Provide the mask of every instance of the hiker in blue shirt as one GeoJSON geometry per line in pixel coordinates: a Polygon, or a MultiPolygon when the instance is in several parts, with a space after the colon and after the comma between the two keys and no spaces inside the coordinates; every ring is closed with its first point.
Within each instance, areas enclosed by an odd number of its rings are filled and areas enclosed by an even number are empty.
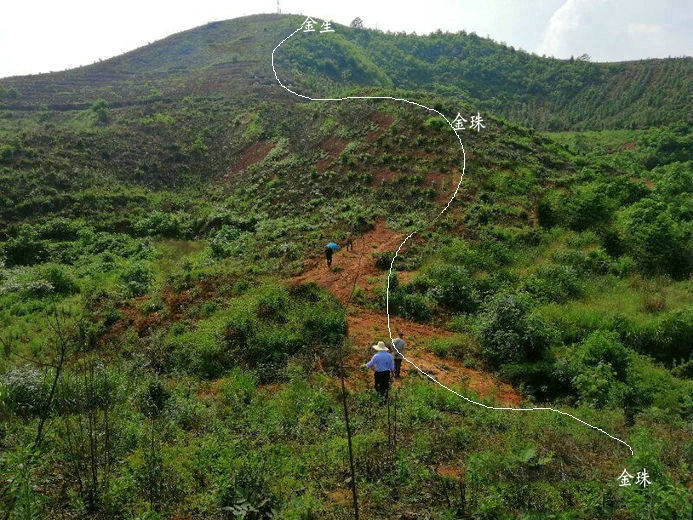
{"type": "Polygon", "coordinates": [[[377,351],[366,365],[366,366],[374,371],[375,390],[385,399],[388,395],[391,378],[394,374],[395,367],[393,357],[389,352],[387,347],[383,341],[379,341],[377,345],[373,345],[372,348],[377,351]]]}

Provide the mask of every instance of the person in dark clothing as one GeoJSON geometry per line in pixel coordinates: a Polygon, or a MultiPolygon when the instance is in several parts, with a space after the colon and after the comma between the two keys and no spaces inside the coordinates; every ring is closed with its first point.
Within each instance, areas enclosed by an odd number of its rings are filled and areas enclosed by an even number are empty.
{"type": "Polygon", "coordinates": [[[381,396],[386,401],[389,391],[390,383],[394,370],[394,361],[384,342],[381,341],[371,347],[377,352],[365,366],[374,371],[374,379],[375,389],[381,396]]]}
{"type": "Polygon", "coordinates": [[[325,255],[328,268],[330,268],[332,263],[333,252],[333,248],[327,247],[325,249],[325,255]]]}
{"type": "Polygon", "coordinates": [[[393,353],[395,369],[394,373],[396,378],[400,378],[401,365],[404,358],[404,354],[406,346],[406,342],[404,341],[402,332],[398,330],[398,336],[394,339],[392,343],[393,347],[393,353]]]}

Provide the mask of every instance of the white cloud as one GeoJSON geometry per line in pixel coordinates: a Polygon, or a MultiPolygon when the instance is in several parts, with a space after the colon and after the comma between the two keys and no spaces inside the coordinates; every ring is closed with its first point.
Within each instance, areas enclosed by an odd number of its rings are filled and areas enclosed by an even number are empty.
{"type": "Polygon", "coordinates": [[[573,55],[587,53],[596,61],[618,61],[654,57],[678,56],[690,53],[691,39],[690,25],[693,18],[689,0],[659,0],[655,2],[648,0],[565,0],[553,13],[544,31],[542,42],[537,48],[538,53],[565,59],[573,55]]]}
{"type": "Polygon", "coordinates": [[[657,35],[661,33],[663,29],[661,25],[657,24],[631,23],[628,26],[628,33],[632,36],[652,36],[657,35]]]}
{"type": "Polygon", "coordinates": [[[573,42],[576,34],[583,28],[584,22],[584,15],[588,11],[596,4],[604,0],[568,0],[556,10],[550,19],[542,41],[538,48],[538,53],[559,57],[564,57],[572,51],[574,52],[573,42]]]}

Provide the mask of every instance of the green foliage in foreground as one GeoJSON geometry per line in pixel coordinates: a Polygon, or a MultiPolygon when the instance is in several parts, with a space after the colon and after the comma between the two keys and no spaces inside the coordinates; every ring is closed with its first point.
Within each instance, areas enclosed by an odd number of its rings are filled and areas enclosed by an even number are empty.
{"type": "MultiPolygon", "coordinates": [[[[258,388],[256,372],[234,368],[211,385],[185,376],[144,374],[132,381],[127,374],[135,367],[129,362],[105,363],[92,356],[69,366],[59,387],[45,446],[39,458],[19,447],[32,437],[37,421],[27,414],[11,423],[14,442],[5,452],[0,468],[14,503],[12,518],[28,514],[46,518],[65,513],[102,517],[164,518],[173,516],[237,518],[238,510],[266,512],[249,518],[327,518],[351,518],[350,492],[344,481],[349,475],[342,411],[336,380],[324,375],[312,375],[294,363],[282,370],[282,387],[258,388]],[[58,476],[71,493],[57,501],[52,483],[58,476]],[[41,493],[25,493],[28,487],[41,493]]],[[[552,515],[558,518],[684,518],[691,513],[684,482],[688,472],[680,433],[658,424],[658,410],[654,408],[637,416],[637,426],[627,431],[621,413],[583,408],[567,410],[626,439],[636,450],[632,459],[624,446],[570,419],[549,412],[513,413],[485,410],[468,404],[426,382],[410,377],[395,395],[398,405],[396,450],[388,446],[386,409],[370,389],[351,393],[349,400],[361,513],[363,517],[390,516],[410,511],[436,518],[456,518],[462,511],[476,519],[511,518],[521,515],[552,515]],[[640,487],[620,488],[616,479],[625,465],[631,473],[647,468],[653,484],[645,490],[640,487]],[[465,479],[465,493],[460,495],[457,475],[465,479]]],[[[3,396],[11,395],[14,402],[41,399],[39,376],[31,371],[14,371],[3,378],[3,396]]]]}

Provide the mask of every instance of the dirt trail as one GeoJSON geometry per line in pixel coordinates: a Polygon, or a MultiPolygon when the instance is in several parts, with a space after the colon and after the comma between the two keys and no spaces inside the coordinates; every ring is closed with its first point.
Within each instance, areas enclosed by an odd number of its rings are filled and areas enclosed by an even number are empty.
{"type": "Polygon", "coordinates": [[[324,257],[309,259],[304,266],[304,273],[291,281],[299,283],[313,281],[336,295],[343,303],[347,304],[355,283],[362,287],[366,286],[368,277],[383,274],[380,270],[376,268],[372,254],[396,250],[404,236],[387,229],[383,222],[378,222],[374,229],[354,240],[354,251],[347,251],[344,247],[334,254],[332,271],[327,268],[324,257]]]}
{"type": "MultiPolygon", "coordinates": [[[[385,313],[362,308],[349,303],[349,299],[355,285],[365,288],[370,288],[369,278],[384,274],[376,266],[372,253],[396,250],[404,236],[387,228],[384,222],[379,222],[375,228],[354,241],[354,251],[347,251],[344,247],[334,254],[332,271],[327,268],[324,257],[313,258],[306,262],[304,273],[292,279],[294,283],[314,282],[336,295],[348,308],[349,337],[355,348],[348,361],[351,374],[347,384],[351,387],[371,385],[372,375],[359,367],[373,354],[369,347],[379,340],[388,341],[387,319],[385,313]]],[[[461,385],[481,396],[494,396],[503,404],[518,405],[522,397],[509,385],[499,382],[489,374],[468,368],[456,360],[440,358],[422,347],[433,338],[451,337],[452,333],[442,328],[416,323],[397,317],[390,317],[393,335],[400,328],[407,339],[407,356],[423,370],[445,385],[461,385]]],[[[419,374],[414,368],[405,362],[402,367],[405,378],[419,374]]]]}

